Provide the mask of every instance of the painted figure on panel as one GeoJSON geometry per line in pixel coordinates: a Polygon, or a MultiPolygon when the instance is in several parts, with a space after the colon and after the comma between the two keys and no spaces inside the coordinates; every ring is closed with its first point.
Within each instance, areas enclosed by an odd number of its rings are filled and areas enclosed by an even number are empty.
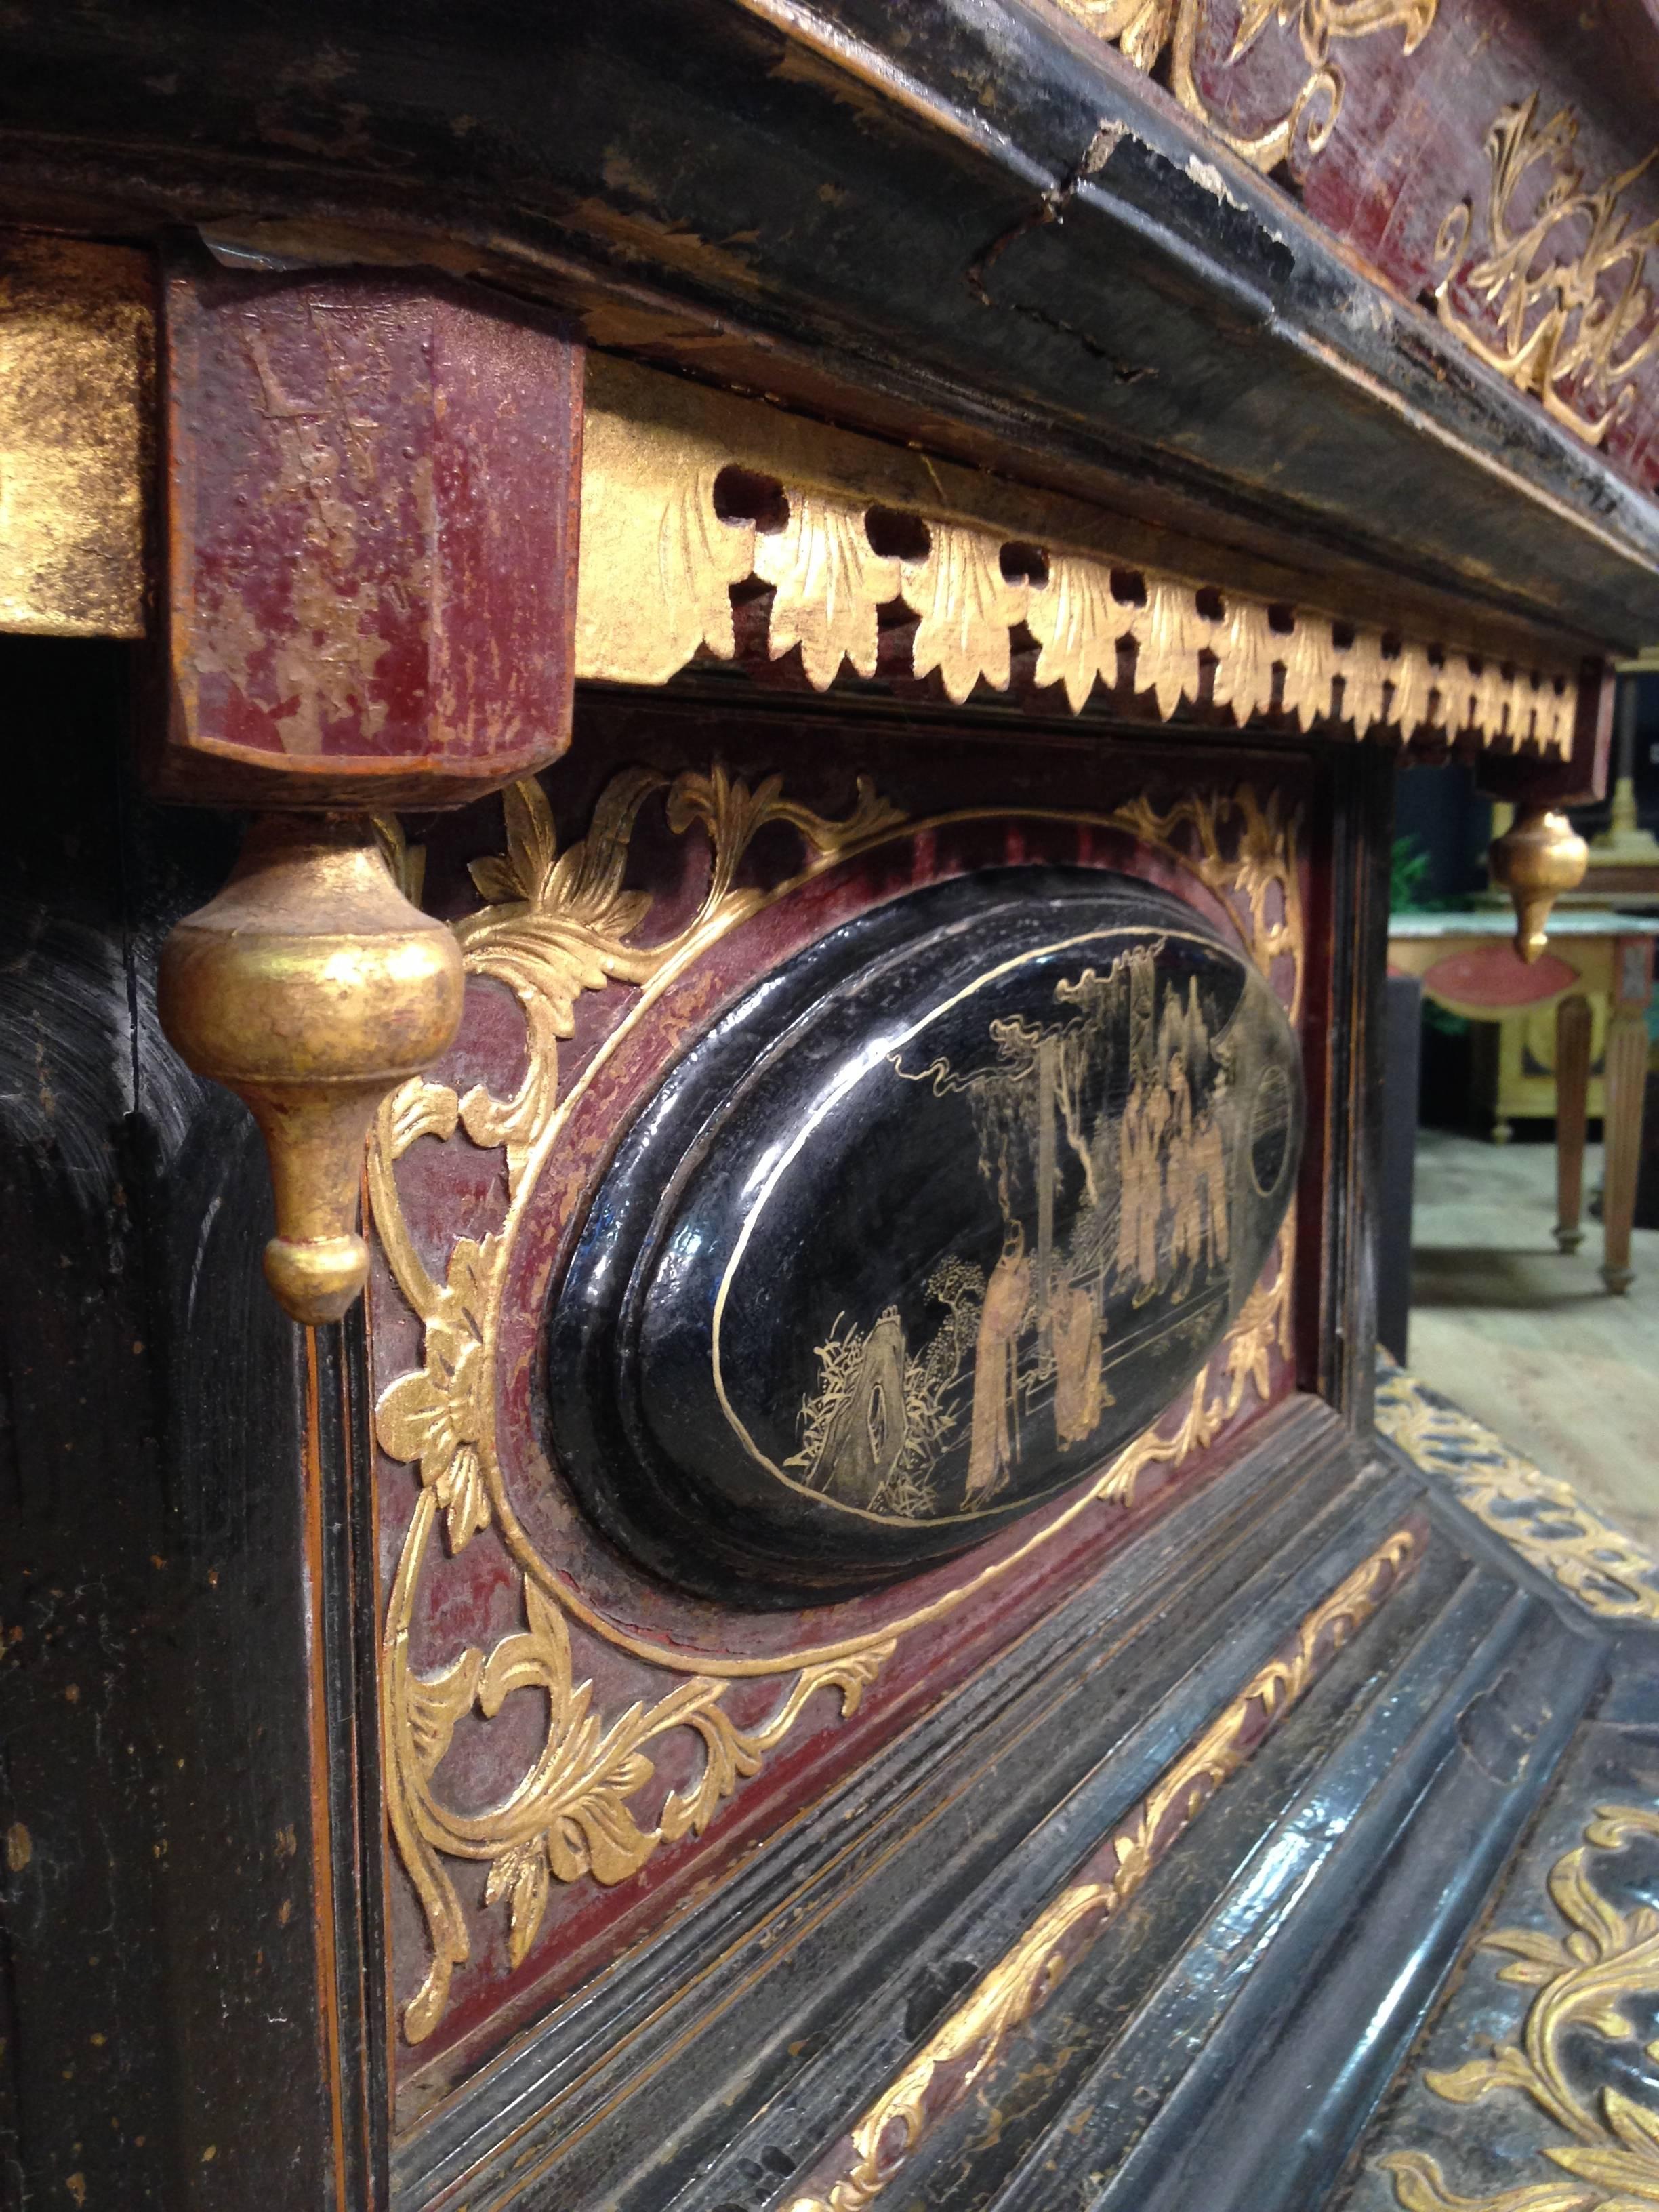
{"type": "Polygon", "coordinates": [[[1226,1296],[1231,1243],[1229,1188],[1231,1051],[1194,974],[1160,973],[1164,940],[1128,947],[1103,970],[1091,965],[1054,985],[1057,1019],[1039,1024],[1020,1013],[988,1023],[988,1055],[975,1066],[944,1055],[917,1067],[892,1054],[894,1077],[969,1105],[981,1177],[1002,1219],[1001,1249],[988,1271],[963,1258],[947,1261],[927,1287],[947,1315],[914,1352],[896,1306],[861,1330],[842,1316],[818,1350],[819,1386],[800,1410],[801,1449],[786,1464],[805,1485],[843,1504],[914,1518],[981,1510],[1017,1484],[1023,1450],[1067,1451],[1087,1444],[1115,1402],[1110,1369],[1180,1326],[1179,1307],[1201,1314],[1226,1296]],[[965,1442],[965,1467],[947,1480],[943,1463],[965,1442]]]}

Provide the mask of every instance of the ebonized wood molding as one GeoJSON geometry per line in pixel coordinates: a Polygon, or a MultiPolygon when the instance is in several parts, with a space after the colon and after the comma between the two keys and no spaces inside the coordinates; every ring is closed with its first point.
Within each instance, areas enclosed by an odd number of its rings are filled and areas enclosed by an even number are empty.
{"type": "Polygon", "coordinates": [[[1000,460],[1187,527],[1486,602],[1611,645],[1638,645],[1656,629],[1659,518],[1651,501],[1478,362],[1430,315],[1367,276],[1278,191],[1056,11],[933,0],[896,12],[876,1],[625,0],[599,12],[417,7],[391,21],[371,9],[302,7],[280,30],[186,0],[123,21],[86,4],[21,8],[13,29],[0,149],[0,199],[22,222],[78,210],[98,229],[145,234],[169,220],[209,225],[230,244],[299,258],[434,262],[580,308],[593,343],[663,358],[973,459],[1000,460]],[[326,71],[292,68],[291,56],[327,51],[326,71]],[[135,127],[134,82],[150,94],[135,127]]]}

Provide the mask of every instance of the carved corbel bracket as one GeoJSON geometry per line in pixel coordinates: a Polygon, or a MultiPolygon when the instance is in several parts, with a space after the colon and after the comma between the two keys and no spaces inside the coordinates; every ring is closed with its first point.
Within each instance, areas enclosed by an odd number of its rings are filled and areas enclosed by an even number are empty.
{"type": "Polygon", "coordinates": [[[580,349],[546,326],[439,279],[355,271],[247,275],[194,256],[167,268],[162,319],[167,705],[147,765],[160,796],[257,810],[237,870],[220,898],[179,924],[163,952],[159,1004],[166,1033],[192,1068],[234,1089],[254,1112],[270,1154],[278,1218],[265,1273],[285,1310],[305,1323],[337,1318],[362,1290],[368,1265],[356,1218],[367,1128],[386,1092],[430,1065],[453,1039],[462,1011],[462,957],[450,931],[413,908],[392,879],[366,815],[375,806],[453,806],[544,767],[564,750],[569,733],[581,394],[580,349]]]}

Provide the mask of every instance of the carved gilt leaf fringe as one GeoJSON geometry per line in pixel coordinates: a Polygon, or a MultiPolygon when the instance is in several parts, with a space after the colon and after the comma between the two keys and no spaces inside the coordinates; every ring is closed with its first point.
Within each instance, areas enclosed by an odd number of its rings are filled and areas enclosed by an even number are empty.
{"type": "Polygon", "coordinates": [[[1021,641],[1035,642],[1029,678],[1040,689],[1058,685],[1073,714],[1126,684],[1167,719],[1182,707],[1230,709],[1237,724],[1278,716],[1316,727],[1449,742],[1466,736],[1565,755],[1572,742],[1577,671],[1339,623],[1313,609],[1287,608],[1055,538],[1030,545],[1010,524],[947,504],[937,468],[903,496],[857,441],[720,395],[659,394],[663,380],[610,363],[591,373],[585,466],[576,672],[584,679],[664,684],[700,653],[732,660],[739,649],[730,598],[735,585],[769,585],[764,649],[774,662],[797,650],[806,682],[824,691],[844,676],[935,678],[951,702],[1012,688],[1021,641]],[[926,550],[878,553],[869,534],[876,510],[908,527],[926,550]],[[757,490],[771,483],[782,504],[775,517],[757,490]],[[748,519],[730,511],[736,498],[756,508],[748,519]],[[642,410],[653,404],[672,409],[661,422],[642,410]],[[849,480],[867,459],[868,487],[849,480]],[[739,491],[720,494],[736,471],[739,491]]]}

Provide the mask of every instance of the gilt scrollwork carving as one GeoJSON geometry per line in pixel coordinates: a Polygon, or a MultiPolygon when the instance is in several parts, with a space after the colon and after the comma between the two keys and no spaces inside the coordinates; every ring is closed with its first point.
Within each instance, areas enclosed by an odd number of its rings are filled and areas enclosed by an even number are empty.
{"type": "Polygon", "coordinates": [[[1617,1852],[1639,1839],[1659,1839],[1659,1812],[1650,1807],[1603,1805],[1584,1829],[1585,1842],[1557,1859],[1548,1878],[1549,1897],[1565,1929],[1559,1934],[1527,1927],[1499,1929],[1480,1947],[1508,1957],[1497,1979],[1534,1991],[1517,2041],[1496,2041],[1490,2054],[1423,2077],[1435,2096],[1467,2106],[1507,2089],[1525,2097],[1564,2139],[1540,2146],[1555,2171],[1531,2184],[1474,2197],[1453,2192],[1437,2159],[1415,2149],[1390,2152],[1376,2162],[1390,2175],[1404,2212],[1632,2212],[1659,2201],[1659,2102],[1642,2100],[1609,2081],[1596,2093],[1584,2086],[1584,2069],[1568,2057],[1568,2041],[1587,2035],[1629,2046],[1639,2039],[1632,1999],[1648,2010],[1659,1990],[1659,1912],[1645,1903],[1622,1908],[1602,1887],[1590,1851],[1617,1852]]]}
{"type": "Polygon", "coordinates": [[[1148,74],[1167,56],[1170,87],[1186,108],[1252,166],[1265,172],[1289,159],[1316,157],[1328,143],[1342,106],[1346,80],[1332,47],[1393,28],[1401,32],[1405,54],[1415,52],[1434,25],[1439,0],[1243,0],[1223,66],[1231,70],[1244,61],[1273,26],[1299,42],[1306,73],[1287,110],[1264,128],[1250,134],[1228,129],[1198,82],[1198,49],[1216,13],[1212,0],[1059,0],[1059,4],[1119,51],[1137,70],[1148,74]]]}
{"type": "Polygon", "coordinates": [[[1569,1483],[1543,1473],[1479,1422],[1380,1354],[1376,1400],[1376,1425],[1419,1467],[1449,1481],[1460,1502],[1521,1555],[1601,1619],[1659,1623],[1659,1559],[1593,1511],[1569,1483]]]}
{"type": "Polygon", "coordinates": [[[864,784],[852,815],[836,823],[783,799],[776,777],[751,790],[718,770],[678,777],[669,793],[670,822],[682,832],[696,820],[708,827],[714,862],[700,911],[672,939],[643,949],[633,939],[652,902],[622,885],[629,836],[641,805],[665,781],[649,770],[626,770],[606,787],[587,837],[560,853],[541,787],[527,781],[504,795],[507,853],[473,864],[483,905],[456,927],[468,973],[494,977],[514,993],[526,1024],[526,1067],[518,1094],[505,1102],[477,1086],[465,1095],[416,1079],[386,1101],[371,1147],[369,1177],[375,1227],[401,1291],[424,1323],[424,1363],[380,1395],[376,1434],[391,1457],[419,1465],[422,1489],[394,1580],[385,1633],[383,1672],[392,1833],[420,1897],[434,1950],[431,1972],[404,2014],[405,2033],[418,2042],[441,2016],[453,1971],[470,1949],[444,1856],[489,1861],[486,1902],[508,1901],[512,1962],[520,1961],[540,1924],[550,1879],[617,1881],[637,1869],[662,1840],[704,1828],[720,1797],[759,1764],[820,1687],[836,1690],[849,1711],[886,1654],[881,1644],[796,1670],[771,1720],[757,1730],[738,1730],[720,1705],[728,1685],[689,1668],[666,1697],[605,1725],[591,1710],[591,1686],[573,1680],[565,1618],[554,1593],[526,1578],[525,1629],[485,1653],[470,1646],[438,1674],[416,1674],[407,1650],[414,1594],[440,1514],[450,1553],[458,1553],[500,1512],[493,1340],[512,1235],[559,1122],[558,1053],[578,994],[620,981],[642,986],[703,938],[751,909],[759,894],[732,888],[737,860],[765,822],[787,821],[820,855],[831,855],[896,818],[864,784]],[[455,1241],[442,1285],[427,1270],[402,1210],[392,1170],[397,1158],[422,1134],[450,1140],[459,1127],[474,1145],[505,1148],[510,1210],[502,1230],[455,1241]],[[528,1687],[545,1694],[550,1723],[542,1754],[503,1803],[478,1817],[457,1814],[431,1784],[463,1713],[494,1718],[509,1693],[528,1687]],[[672,1795],[655,1826],[641,1829],[628,1802],[653,1774],[646,1745],[679,1727],[701,1737],[706,1759],[696,1786],[672,1795]]]}
{"type": "Polygon", "coordinates": [[[1435,293],[1439,317],[1477,356],[1591,446],[1599,446],[1636,403],[1635,378],[1659,346],[1659,318],[1647,279],[1649,251],[1659,241],[1659,218],[1635,223],[1625,198],[1659,157],[1659,149],[1591,188],[1576,149],[1579,120],[1569,107],[1538,121],[1539,94],[1501,110],[1484,141],[1491,171],[1480,233],[1469,200],[1454,204],[1440,225],[1435,259],[1447,270],[1435,293]],[[1459,280],[1496,322],[1496,339],[1476,328],[1455,303],[1454,286],[1459,280]]]}
{"type": "Polygon", "coordinates": [[[1294,1636],[1239,1692],[1121,1820],[1083,1869],[934,2032],[854,2124],[841,2154],[833,2152],[787,2212],[865,2212],[901,2175],[920,2147],[1003,2056],[1018,2029],[1046,2002],[1078,1957],[1131,1899],[1221,1787],[1238,1771],[1350,1638],[1371,1617],[1416,1561],[1422,1540],[1416,1528],[1398,1528],[1301,1622],[1294,1636]]]}
{"type": "MultiPolygon", "coordinates": [[[[380,1390],[375,1428],[385,1453],[418,1469],[419,1492],[393,1577],[383,1634],[382,1700],[391,1830],[422,1909],[431,1949],[429,1972],[402,2016],[411,2042],[431,2034],[471,1947],[449,1862],[485,1863],[484,1904],[506,1907],[510,1964],[523,1960],[539,1930],[553,1883],[626,1879],[665,1843],[703,1832],[722,1802],[757,1771],[822,1692],[851,1714],[905,1633],[974,1602],[1082,1512],[1132,1499],[1146,1468],[1178,1464],[1214,1440],[1252,1394],[1270,1396],[1273,1359],[1291,1355],[1293,1212],[1280,1232],[1276,1261],[1177,1409],[1135,1440],[1020,1547],[908,1616],[852,1639],[765,1659],[701,1659],[617,1627],[590,1609],[527,1541],[504,1495],[498,1422],[501,1311],[514,1239],[584,1080],[562,1090],[558,1060],[580,994],[631,988],[635,1019],[679,969],[773,894],[737,882],[738,863],[762,827],[783,823],[799,836],[809,871],[912,828],[866,782],[847,817],[831,820],[788,799],[776,776],[752,787],[716,768],[667,779],[644,768],[621,771],[599,797],[586,836],[561,850],[542,787],[526,781],[503,796],[506,851],[472,864],[480,905],[454,925],[467,970],[511,991],[526,1027],[525,1072],[512,1097],[416,1079],[381,1109],[371,1145],[368,1176],[374,1229],[397,1285],[423,1330],[422,1362],[380,1390]],[[488,1651],[470,1644],[438,1668],[417,1668],[410,1649],[418,1594],[442,1547],[453,1557],[493,1525],[521,1576],[523,1625],[488,1651]],[[423,1259],[398,1193],[398,1162],[422,1137],[503,1151],[507,1205],[497,1226],[454,1239],[440,1280],[423,1259]],[[519,1690],[539,1692],[547,1714],[541,1748],[505,1798],[482,1813],[462,1813],[446,1797],[440,1769],[464,1716],[489,1723],[519,1690]],[[672,938],[641,942],[653,901],[624,884],[629,847],[641,807],[659,799],[674,833],[704,832],[709,872],[697,912],[672,938]],[[572,1663],[571,1622],[662,1673],[661,1695],[606,1716],[572,1663]],[[669,1793],[654,1820],[639,1811],[662,1739],[682,1730],[696,1741],[700,1761],[694,1780],[669,1793]],[[733,1683],[760,1678],[777,1683],[770,1715],[739,1727],[726,1706],[733,1683]]],[[[1161,811],[1144,799],[1089,819],[1149,845],[1224,900],[1258,967],[1298,1006],[1305,956],[1295,817],[1244,786],[1235,792],[1191,795],[1161,811]]],[[[407,888],[417,887],[416,860],[389,828],[391,854],[407,888]]]]}

